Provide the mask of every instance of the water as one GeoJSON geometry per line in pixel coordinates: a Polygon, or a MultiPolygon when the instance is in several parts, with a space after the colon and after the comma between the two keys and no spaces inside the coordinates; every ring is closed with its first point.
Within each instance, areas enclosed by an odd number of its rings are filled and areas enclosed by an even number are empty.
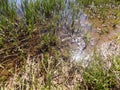
{"type": "Polygon", "coordinates": [[[87,44],[85,38],[87,33],[91,31],[92,31],[91,25],[88,21],[88,18],[86,14],[80,9],[71,7],[69,3],[73,3],[77,6],[75,7],[79,7],[79,3],[78,5],[75,0],[74,1],[66,0],[66,6],[63,12],[62,13],[62,20],[61,22],[63,26],[61,27],[63,27],[61,31],[60,29],[60,32],[57,33],[59,33],[59,37],[63,42],[64,43],[69,43],[67,47],[70,49],[71,56],[71,60],[80,61],[84,58],[89,57],[88,55],[90,55],[87,52],[87,44]],[[73,24],[74,22],[74,26],[73,24]]]}
{"type": "Polygon", "coordinates": [[[21,0],[12,0],[8,0],[10,4],[12,1],[14,1],[18,6],[21,2],[21,0]]]}
{"type": "Polygon", "coordinates": [[[23,12],[21,8],[21,1],[23,0],[8,0],[9,3],[12,4],[10,3],[15,3],[16,7],[16,12],[18,17],[21,18],[24,16],[23,12]]]}

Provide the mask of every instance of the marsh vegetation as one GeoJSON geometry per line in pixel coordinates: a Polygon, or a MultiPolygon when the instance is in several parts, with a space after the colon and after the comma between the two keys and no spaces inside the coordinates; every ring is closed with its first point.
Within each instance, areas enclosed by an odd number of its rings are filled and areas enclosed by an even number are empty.
{"type": "Polygon", "coordinates": [[[119,90],[120,88],[120,34],[119,36],[120,28],[120,0],[23,0],[18,4],[13,0],[10,2],[7,0],[0,0],[0,90],[119,90]],[[89,55],[91,56],[86,59],[87,56],[81,57],[85,54],[89,55]],[[77,51],[79,50],[81,52],[75,52],[77,46],[77,51]],[[75,58],[70,58],[73,54],[75,58]],[[71,59],[76,59],[77,57],[77,61],[71,59]]]}

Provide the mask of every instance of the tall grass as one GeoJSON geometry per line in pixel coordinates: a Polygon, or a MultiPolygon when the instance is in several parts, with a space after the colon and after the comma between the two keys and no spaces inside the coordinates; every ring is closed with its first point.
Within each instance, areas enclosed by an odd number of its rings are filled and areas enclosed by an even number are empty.
{"type": "MultiPolygon", "coordinates": [[[[42,28],[39,26],[45,23],[46,23],[46,27],[45,28],[47,27],[49,32],[53,32],[55,30],[54,28],[56,24],[57,20],[57,19],[52,16],[57,15],[55,16],[56,18],[58,14],[59,16],[59,11],[63,8],[64,4],[64,0],[33,0],[35,1],[31,0],[28,3],[28,0],[22,0],[20,6],[16,5],[16,3],[14,1],[10,3],[9,4],[8,0],[1,0],[0,3],[0,48],[16,48],[17,51],[21,49],[18,48],[21,48],[20,45],[21,41],[28,38],[32,38],[33,32],[38,28],[42,28]],[[19,9],[23,12],[19,12],[22,13],[22,16],[20,16],[17,14],[17,10],[19,9]],[[49,22],[50,19],[54,21],[55,22],[49,23],[49,22]],[[53,27],[53,28],[50,27],[54,26],[53,27]],[[18,18],[21,17],[23,18],[18,18]],[[10,47],[7,46],[9,45],[10,47]]],[[[38,30],[36,31],[40,32],[42,31],[38,30]]],[[[55,37],[55,34],[53,34],[53,37],[55,37]]],[[[9,52],[5,52],[9,54],[11,53],[9,52]]],[[[20,50],[24,51],[22,49],[20,50]]]]}

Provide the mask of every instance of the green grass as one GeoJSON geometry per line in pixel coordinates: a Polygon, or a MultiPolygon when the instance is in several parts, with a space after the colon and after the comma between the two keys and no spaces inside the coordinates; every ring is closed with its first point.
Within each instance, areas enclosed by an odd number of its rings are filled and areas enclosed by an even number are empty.
{"type": "MultiPolygon", "coordinates": [[[[1,0],[0,5],[0,39],[0,47],[1,49],[5,48],[9,48],[8,45],[12,48],[15,48],[19,53],[19,48],[23,51],[20,45],[21,41],[21,40],[28,39],[32,38],[33,37],[33,33],[40,32],[42,32],[40,30],[34,31],[39,28],[40,29],[44,29],[42,28],[42,24],[45,24],[46,27],[44,27],[45,30],[46,28],[48,33],[46,34],[52,33],[53,38],[49,35],[46,37],[49,38],[50,36],[50,41],[46,41],[46,39],[44,39],[45,45],[47,45],[49,43],[54,43],[56,39],[54,38],[56,37],[55,35],[56,23],[58,19],[54,17],[58,17],[59,12],[62,7],[64,6],[64,2],[61,0],[52,0],[54,1],[48,0],[35,0],[34,2],[31,0],[28,4],[27,0],[25,0],[21,1],[21,6],[23,14],[22,20],[21,18],[20,20],[18,15],[17,17],[16,8],[16,4],[13,2],[10,4],[9,5],[7,0],[3,0],[3,3],[1,0]],[[49,22],[49,20],[51,20],[54,22],[49,22]]],[[[41,35],[40,33],[38,34],[40,35],[36,34],[36,38],[38,36],[42,36],[41,35]]],[[[6,51],[7,54],[12,53],[7,51],[6,51]]],[[[39,38],[43,39],[41,37],[39,38]]]]}
{"type": "MultiPolygon", "coordinates": [[[[99,55],[95,56],[94,55],[94,59],[93,61],[89,63],[88,67],[85,69],[84,74],[85,75],[83,75],[87,85],[88,85],[88,88],[94,90],[109,90],[118,89],[116,80],[118,77],[117,78],[114,72],[117,70],[113,67],[115,66],[113,65],[114,63],[112,58],[108,58],[107,60],[104,60],[100,57],[102,56],[97,56],[99,55]]],[[[116,59],[115,60],[116,62],[116,59]]]]}

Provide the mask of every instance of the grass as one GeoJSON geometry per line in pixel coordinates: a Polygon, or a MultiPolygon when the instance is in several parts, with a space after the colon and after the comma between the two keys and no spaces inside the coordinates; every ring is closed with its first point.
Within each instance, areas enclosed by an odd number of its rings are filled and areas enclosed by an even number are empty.
{"type": "Polygon", "coordinates": [[[18,74],[17,70],[14,74],[14,77],[13,77],[6,83],[2,85],[1,89],[4,88],[7,90],[7,89],[14,90],[18,89],[21,90],[36,90],[34,89],[43,90],[62,90],[60,89],[66,90],[70,89],[71,90],[84,90],[88,89],[93,90],[119,90],[120,86],[119,81],[119,68],[120,70],[119,63],[120,57],[118,56],[114,57],[110,57],[106,60],[104,60],[99,56],[94,55],[94,60],[90,62],[86,68],[83,68],[81,64],[80,63],[70,62],[66,62],[63,60],[59,58],[59,59],[56,63],[56,58],[52,57],[50,57],[48,53],[44,54],[41,54],[41,56],[31,58],[31,57],[29,54],[27,60],[26,59],[26,64],[21,67],[18,74]]]}
{"type": "MultiPolygon", "coordinates": [[[[16,14],[17,8],[16,3],[12,2],[10,5],[7,0],[1,0],[0,3],[0,73],[0,89],[3,90],[69,90],[67,89],[74,90],[120,90],[120,78],[119,80],[120,72],[120,68],[119,64],[120,56],[110,56],[105,60],[98,54],[96,49],[92,58],[93,60],[85,67],[82,66],[81,62],[72,62],[69,58],[69,54],[66,54],[67,50],[61,50],[63,45],[57,36],[57,30],[60,30],[64,23],[61,19],[61,14],[65,7],[65,0],[36,0],[28,2],[27,0],[22,0],[20,5],[22,12],[22,17],[16,14]]],[[[107,11],[111,13],[112,12],[107,9],[111,8],[104,5],[110,4],[114,1],[114,5],[119,5],[119,1],[101,0],[76,0],[76,3],[69,3],[70,7],[74,13],[73,12],[72,23],[69,28],[75,29],[74,24],[75,17],[79,10],[79,9],[84,7],[87,12],[89,5],[96,5],[86,14],[90,15],[95,13],[95,19],[98,15],[102,16],[99,18],[103,21],[105,20],[107,15],[107,11]],[[77,2],[79,5],[75,5],[77,2]],[[79,7],[77,6],[82,5],[79,7]],[[100,10],[100,12],[97,11],[100,10]]],[[[119,21],[119,10],[115,8],[113,11],[118,18],[112,23],[116,25],[119,21]]],[[[87,33],[85,37],[87,44],[89,41],[89,33],[87,33]]],[[[109,32],[102,29],[102,34],[109,32]]],[[[91,20],[92,21],[92,17],[91,20]]]]}
{"type": "Polygon", "coordinates": [[[84,10],[87,14],[89,18],[89,21],[94,24],[92,25],[96,28],[101,29],[101,33],[99,34],[103,33],[101,34],[103,35],[110,32],[111,31],[115,29],[118,24],[120,19],[119,18],[119,4],[120,2],[115,0],[111,1],[112,0],[96,0],[94,1],[90,0],[92,1],[89,0],[89,3],[85,2],[88,4],[84,4],[87,6],[84,8],[83,7],[84,10]]]}
{"type": "Polygon", "coordinates": [[[114,72],[117,70],[115,69],[113,63],[114,65],[113,59],[110,58],[104,61],[102,59],[100,56],[95,56],[93,61],[89,63],[91,64],[88,65],[88,68],[86,68],[84,74],[84,78],[88,86],[88,89],[97,90],[111,90],[118,89],[120,88],[116,86],[117,84],[117,80],[116,80],[117,78],[114,72]]]}

